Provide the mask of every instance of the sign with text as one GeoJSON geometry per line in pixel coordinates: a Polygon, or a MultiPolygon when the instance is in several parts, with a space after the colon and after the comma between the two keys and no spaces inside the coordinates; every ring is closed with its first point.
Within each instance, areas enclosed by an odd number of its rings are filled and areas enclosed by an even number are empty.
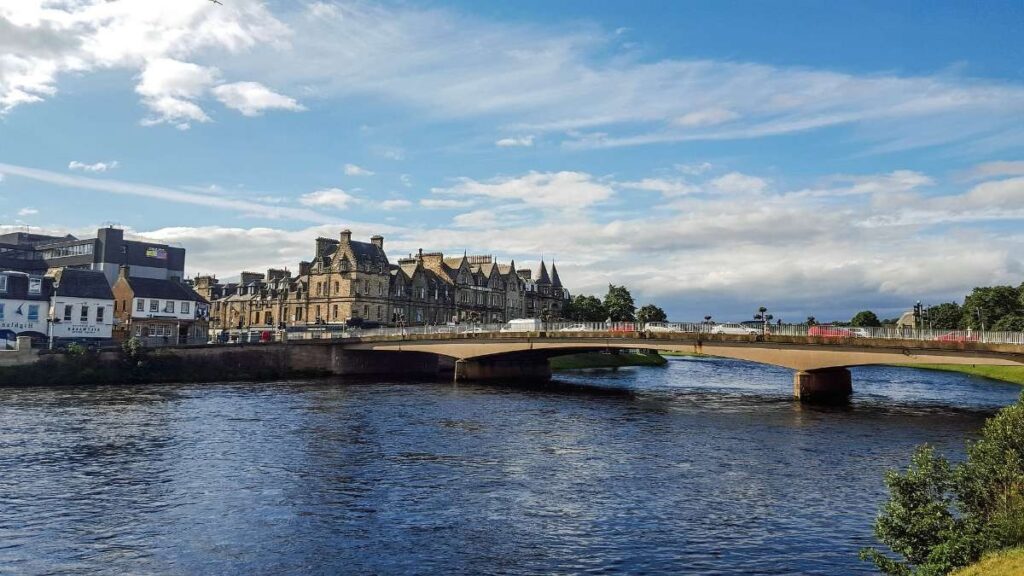
{"type": "Polygon", "coordinates": [[[159,259],[162,260],[167,260],[167,250],[162,248],[152,247],[147,247],[146,252],[146,257],[159,259]]]}

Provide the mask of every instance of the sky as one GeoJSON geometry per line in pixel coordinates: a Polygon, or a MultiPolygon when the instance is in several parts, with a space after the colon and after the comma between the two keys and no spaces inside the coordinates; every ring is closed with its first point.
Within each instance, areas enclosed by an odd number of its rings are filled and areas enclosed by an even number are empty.
{"type": "Polygon", "coordinates": [[[393,2],[210,0],[0,0],[0,228],[87,236],[111,222],[137,236],[185,247],[187,274],[213,273],[222,278],[311,259],[314,239],[350,228],[359,240],[381,233],[391,260],[422,249],[487,254],[525,267],[555,261],[563,281],[574,294],[603,294],[609,283],[628,285],[638,304],[660,304],[673,320],[747,320],[761,305],[783,320],[846,319],[864,308],[890,318],[920,302],[959,301],[973,286],[1024,283],[1024,2],[642,1],[393,2]]]}

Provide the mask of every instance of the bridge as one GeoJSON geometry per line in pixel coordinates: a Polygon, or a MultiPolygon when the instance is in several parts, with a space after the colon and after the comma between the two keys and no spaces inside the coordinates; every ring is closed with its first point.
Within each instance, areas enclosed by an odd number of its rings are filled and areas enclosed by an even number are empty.
{"type": "Polygon", "coordinates": [[[555,356],[585,352],[636,349],[691,353],[743,360],[794,369],[794,396],[805,401],[830,401],[846,399],[852,392],[850,367],[877,364],[920,365],[939,364],[1024,366],[1024,334],[884,329],[817,329],[805,326],[777,326],[740,330],[740,334],[716,333],[713,324],[645,324],[564,323],[540,324],[526,331],[510,325],[427,326],[408,328],[389,328],[360,332],[346,332],[330,338],[322,336],[301,344],[328,344],[347,354],[388,353],[390,363],[422,354],[454,360],[455,381],[503,379],[548,379],[551,375],[548,359],[555,356]]]}

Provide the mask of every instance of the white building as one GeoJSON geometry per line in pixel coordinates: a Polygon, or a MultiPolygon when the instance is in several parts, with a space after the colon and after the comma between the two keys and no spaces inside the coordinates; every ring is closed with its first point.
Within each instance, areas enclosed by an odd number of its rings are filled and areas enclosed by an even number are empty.
{"type": "Polygon", "coordinates": [[[8,271],[0,273],[0,338],[13,343],[17,336],[29,336],[40,342],[47,337],[47,319],[49,315],[49,301],[52,290],[52,279],[19,272],[8,271]]]}
{"type": "Polygon", "coordinates": [[[72,269],[62,269],[55,274],[51,309],[52,335],[56,340],[81,339],[111,339],[114,321],[114,297],[106,278],[102,272],[72,269]]]}

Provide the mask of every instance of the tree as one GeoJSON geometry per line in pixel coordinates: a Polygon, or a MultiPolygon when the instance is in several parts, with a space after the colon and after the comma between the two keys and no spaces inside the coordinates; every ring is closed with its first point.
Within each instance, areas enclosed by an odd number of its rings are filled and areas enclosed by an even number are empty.
{"type": "Polygon", "coordinates": [[[1024,315],[1018,314],[1012,314],[1003,317],[989,328],[994,331],[1006,331],[1019,332],[1024,331],[1024,315]]]}
{"type": "Polygon", "coordinates": [[[813,326],[817,325],[816,317],[812,316],[808,316],[806,320],[806,324],[809,326],[813,326]]]}
{"type": "Polygon", "coordinates": [[[856,327],[880,327],[881,323],[876,314],[871,311],[865,310],[854,315],[850,322],[850,325],[856,327]]]}
{"type": "Polygon", "coordinates": [[[913,456],[911,465],[904,474],[893,471],[887,472],[885,482],[891,494],[875,524],[875,536],[905,560],[899,561],[873,548],[862,549],[860,558],[873,561],[880,571],[886,574],[904,576],[938,576],[975,562],[986,552],[1024,544],[1024,435],[1024,393],[1018,402],[1002,410],[986,422],[979,440],[968,447],[967,460],[954,467],[927,446],[919,447],[913,456]]]}
{"type": "Polygon", "coordinates": [[[928,317],[930,326],[936,329],[955,330],[963,327],[963,310],[957,303],[949,302],[930,307],[928,310],[928,317]]]}
{"type": "Polygon", "coordinates": [[[575,321],[590,322],[604,322],[609,315],[601,300],[594,296],[578,295],[573,298],[569,305],[566,316],[570,319],[575,321]]]}
{"type": "Polygon", "coordinates": [[[1024,312],[1019,289],[1011,286],[995,286],[991,287],[977,287],[966,297],[962,312],[963,323],[972,328],[979,329],[983,321],[986,328],[991,327],[1005,316],[1024,312]],[[982,317],[980,321],[978,315],[980,310],[982,317]]]}
{"type": "Polygon", "coordinates": [[[616,286],[609,283],[609,288],[604,300],[604,306],[610,319],[614,322],[631,322],[635,321],[635,303],[628,289],[624,286],[616,286]]]}
{"type": "Polygon", "coordinates": [[[649,304],[640,308],[636,315],[637,321],[646,323],[647,322],[667,322],[667,316],[663,309],[653,304],[649,304]]]}

